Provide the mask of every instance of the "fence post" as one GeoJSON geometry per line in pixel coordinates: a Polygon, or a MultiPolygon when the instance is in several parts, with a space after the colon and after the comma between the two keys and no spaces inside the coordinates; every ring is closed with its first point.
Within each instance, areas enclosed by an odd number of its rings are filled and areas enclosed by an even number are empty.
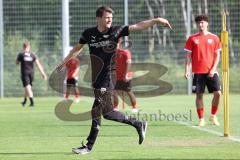
{"type": "Polygon", "coordinates": [[[70,35],[69,32],[69,0],[62,0],[62,58],[65,58],[67,55],[69,51],[69,47],[70,43],[69,36],[70,35]]]}
{"type": "MultiPolygon", "coordinates": [[[[187,36],[188,38],[191,34],[191,9],[192,11],[191,6],[191,0],[187,0],[187,36]]],[[[187,94],[190,95],[191,95],[192,91],[192,77],[191,75],[188,79],[187,84],[188,82],[187,89],[187,94]]]]}
{"type": "Polygon", "coordinates": [[[3,80],[4,72],[4,68],[3,70],[4,66],[3,63],[4,61],[3,62],[4,55],[3,57],[4,53],[4,41],[3,43],[4,38],[2,37],[4,37],[4,33],[3,18],[3,0],[0,0],[0,97],[3,98],[4,96],[4,78],[3,80]]]}
{"type": "MultiPolygon", "coordinates": [[[[129,24],[128,13],[128,0],[124,0],[124,25],[128,25],[129,24]]],[[[126,36],[124,37],[125,45],[124,43],[125,46],[128,45],[126,41],[128,41],[128,37],[126,36]]]]}
{"type": "Polygon", "coordinates": [[[222,14],[222,30],[221,35],[222,53],[222,71],[223,89],[223,94],[224,112],[224,137],[228,137],[230,133],[229,132],[229,58],[228,41],[228,33],[226,27],[226,15],[224,11],[222,14]]]}

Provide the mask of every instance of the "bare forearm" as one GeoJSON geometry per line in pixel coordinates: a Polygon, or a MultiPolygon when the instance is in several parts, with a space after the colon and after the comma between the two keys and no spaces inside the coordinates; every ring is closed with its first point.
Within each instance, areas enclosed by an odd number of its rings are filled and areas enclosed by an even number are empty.
{"type": "Polygon", "coordinates": [[[39,70],[42,75],[42,76],[46,76],[46,73],[45,73],[43,68],[40,62],[38,61],[40,60],[36,60],[36,63],[39,70]]]}
{"type": "Polygon", "coordinates": [[[220,59],[220,53],[217,53],[215,57],[213,65],[211,70],[215,72],[219,63],[220,59]]]}
{"type": "Polygon", "coordinates": [[[138,31],[143,30],[152,26],[155,24],[156,24],[154,20],[155,19],[150,19],[152,20],[147,20],[140,22],[136,24],[135,25],[135,30],[132,31],[138,31]]]}
{"type": "Polygon", "coordinates": [[[187,54],[185,58],[185,72],[184,77],[187,79],[189,79],[191,75],[191,64],[192,66],[191,59],[192,61],[191,56],[191,54],[187,54]]]}
{"type": "Polygon", "coordinates": [[[77,78],[78,77],[79,69],[78,67],[73,74],[73,77],[77,78]]]}
{"type": "Polygon", "coordinates": [[[191,63],[192,62],[188,63],[188,65],[186,62],[185,66],[185,73],[190,73],[191,63]]]}
{"type": "Polygon", "coordinates": [[[189,54],[187,54],[185,58],[185,72],[188,73],[190,72],[191,64],[191,55],[189,54]]]}
{"type": "Polygon", "coordinates": [[[125,74],[126,73],[127,74],[129,72],[131,67],[131,63],[127,63],[126,68],[125,74]]]}
{"type": "Polygon", "coordinates": [[[136,24],[132,25],[129,26],[129,31],[131,32],[144,30],[150,27],[151,27],[156,24],[160,24],[171,29],[171,26],[169,22],[167,22],[169,21],[163,18],[152,18],[154,19],[146,20],[142,21],[136,24]]]}
{"type": "Polygon", "coordinates": [[[132,75],[130,74],[131,62],[127,62],[126,64],[126,68],[124,72],[125,77],[124,75],[124,81],[128,81],[128,80],[132,79],[132,75]]]}
{"type": "Polygon", "coordinates": [[[42,76],[46,76],[46,73],[45,73],[43,68],[41,67],[39,67],[39,71],[41,72],[42,76]]]}
{"type": "Polygon", "coordinates": [[[84,44],[79,44],[78,42],[78,44],[74,46],[74,47],[67,56],[68,57],[65,57],[63,61],[59,64],[58,64],[56,68],[58,70],[56,71],[61,71],[69,60],[72,58],[77,56],[81,51],[84,44]]]}
{"type": "Polygon", "coordinates": [[[80,52],[81,50],[81,48],[76,47],[75,46],[65,58],[64,57],[63,63],[65,63],[70,59],[77,56],[80,52]]]}

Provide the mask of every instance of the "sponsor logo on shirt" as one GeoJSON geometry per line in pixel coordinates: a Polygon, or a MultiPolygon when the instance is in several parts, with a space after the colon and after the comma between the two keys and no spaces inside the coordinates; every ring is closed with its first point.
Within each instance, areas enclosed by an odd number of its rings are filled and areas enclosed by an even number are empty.
{"type": "Polygon", "coordinates": [[[199,44],[199,39],[195,39],[194,42],[195,44],[199,44]]]}
{"type": "Polygon", "coordinates": [[[108,38],[110,36],[108,35],[103,35],[104,38],[108,38]]]}
{"type": "Polygon", "coordinates": [[[94,47],[99,48],[100,47],[104,47],[108,45],[109,45],[110,41],[109,43],[109,40],[105,40],[107,41],[95,42],[97,43],[92,43],[88,44],[91,46],[89,47],[94,47]]]}
{"type": "Polygon", "coordinates": [[[213,41],[213,39],[208,39],[208,43],[211,44],[213,41]]]}
{"type": "Polygon", "coordinates": [[[96,36],[91,36],[92,40],[91,38],[91,42],[95,42],[96,41],[95,37],[96,39],[96,36]]]}
{"type": "Polygon", "coordinates": [[[33,58],[29,56],[24,56],[24,61],[33,61],[33,58]]]}

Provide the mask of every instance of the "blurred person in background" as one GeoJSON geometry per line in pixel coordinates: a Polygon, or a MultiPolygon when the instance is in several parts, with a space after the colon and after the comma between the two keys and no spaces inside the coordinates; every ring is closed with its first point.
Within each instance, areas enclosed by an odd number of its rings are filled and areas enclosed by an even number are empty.
{"type": "Polygon", "coordinates": [[[68,101],[69,95],[74,93],[75,97],[75,102],[78,103],[80,99],[80,92],[77,85],[78,81],[79,72],[79,68],[80,62],[78,58],[72,58],[67,62],[66,67],[67,71],[66,78],[66,85],[67,83],[65,95],[64,97],[66,101],[67,99],[68,101]]]}
{"type": "Polygon", "coordinates": [[[132,112],[134,113],[138,112],[138,110],[136,104],[136,98],[132,90],[132,87],[131,80],[133,76],[133,73],[130,71],[132,58],[130,50],[126,49],[123,48],[122,43],[123,43],[122,38],[120,38],[117,46],[116,53],[116,60],[115,58],[116,64],[116,79],[115,90],[113,95],[113,99],[114,109],[117,110],[118,110],[118,103],[119,105],[118,95],[122,96],[124,102],[124,99],[125,101],[124,95],[126,91],[126,93],[130,99],[131,104],[132,108],[132,112]]]}
{"type": "Polygon", "coordinates": [[[43,67],[35,54],[31,52],[31,49],[30,42],[26,41],[23,44],[23,51],[19,53],[16,60],[16,64],[22,63],[21,64],[20,66],[21,70],[21,76],[22,84],[24,88],[24,98],[22,102],[21,103],[23,107],[26,105],[27,99],[28,97],[30,101],[30,106],[33,107],[34,105],[33,94],[32,87],[32,83],[34,79],[34,64],[35,62],[37,66],[41,74],[41,75],[44,80],[47,80],[47,76],[44,71],[43,67]]]}

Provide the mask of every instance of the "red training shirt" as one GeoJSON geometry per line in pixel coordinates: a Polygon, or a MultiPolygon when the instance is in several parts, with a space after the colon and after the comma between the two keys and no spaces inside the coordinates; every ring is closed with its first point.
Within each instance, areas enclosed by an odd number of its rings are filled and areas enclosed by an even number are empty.
{"type": "Polygon", "coordinates": [[[66,63],[67,73],[67,79],[69,79],[74,78],[78,76],[78,73],[76,72],[80,64],[80,62],[77,58],[73,58],[71,59],[66,63]]]}
{"type": "Polygon", "coordinates": [[[214,63],[214,57],[216,53],[221,50],[221,44],[219,39],[218,36],[209,32],[206,35],[198,33],[190,36],[187,41],[185,45],[184,50],[191,53],[192,63],[192,72],[195,73],[209,73],[214,63]]]}
{"type": "MultiPolygon", "coordinates": [[[[117,80],[124,80],[126,73],[127,68],[127,63],[131,63],[131,52],[129,50],[125,50],[117,49],[116,52],[116,70],[117,80]]],[[[126,74],[130,74],[130,72],[129,72],[126,74]]]]}

